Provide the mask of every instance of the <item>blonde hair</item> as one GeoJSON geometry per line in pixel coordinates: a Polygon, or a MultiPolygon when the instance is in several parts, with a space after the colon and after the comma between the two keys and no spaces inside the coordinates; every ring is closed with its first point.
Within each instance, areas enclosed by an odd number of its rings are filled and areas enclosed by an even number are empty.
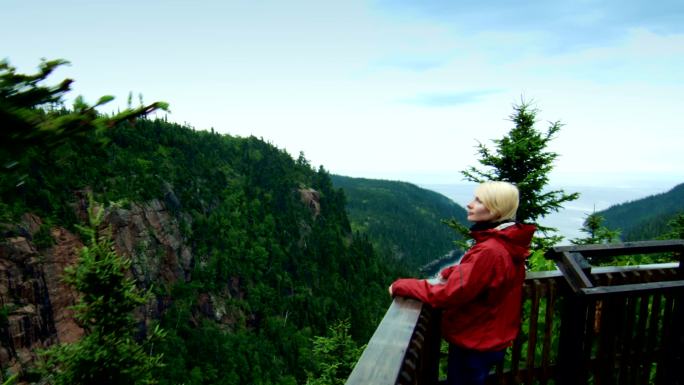
{"type": "Polygon", "coordinates": [[[519,203],[519,192],[517,187],[511,183],[498,181],[491,181],[480,184],[475,190],[475,194],[489,211],[495,215],[495,221],[507,220],[515,218],[519,203]]]}

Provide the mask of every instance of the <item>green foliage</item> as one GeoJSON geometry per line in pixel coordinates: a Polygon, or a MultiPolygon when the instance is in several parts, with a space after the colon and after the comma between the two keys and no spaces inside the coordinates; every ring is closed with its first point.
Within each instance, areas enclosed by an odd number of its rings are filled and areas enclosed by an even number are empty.
{"type": "Polygon", "coordinates": [[[530,271],[543,271],[556,270],[557,268],[554,261],[544,258],[545,250],[541,249],[532,249],[531,254],[528,258],[528,264],[530,271]]]}
{"type": "Polygon", "coordinates": [[[606,227],[603,223],[605,220],[603,216],[595,212],[587,216],[580,230],[588,235],[586,238],[579,238],[571,240],[571,243],[579,245],[590,244],[602,244],[615,242],[619,241],[620,234],[619,230],[612,230],[606,227]]]}
{"type": "Polygon", "coordinates": [[[364,346],[359,347],[353,340],[349,332],[351,326],[348,321],[340,321],[330,327],[328,336],[324,337],[319,336],[314,338],[313,358],[314,364],[314,371],[309,373],[306,384],[309,385],[340,385],[344,384],[364,349],[364,346]]]}
{"type": "Polygon", "coordinates": [[[684,184],[679,184],[667,192],[613,206],[599,213],[606,218],[606,225],[612,228],[621,228],[622,240],[627,241],[632,241],[652,239],[657,238],[669,232],[668,223],[684,211],[684,184]]]}
{"type": "Polygon", "coordinates": [[[440,194],[420,188],[412,184],[403,182],[348,177],[333,175],[332,180],[334,185],[343,189],[347,198],[347,208],[353,229],[368,235],[380,253],[386,256],[393,263],[401,262],[416,274],[420,267],[446,254],[454,249],[454,233],[440,222],[444,219],[453,219],[461,223],[466,221],[466,214],[464,209],[440,194]]]}
{"type": "MultiPolygon", "coordinates": [[[[589,235],[589,237],[576,239],[570,241],[575,244],[597,244],[619,242],[620,231],[616,230],[611,230],[603,225],[604,218],[598,213],[589,214],[581,230],[589,235]]],[[[626,256],[612,257],[592,258],[588,257],[587,259],[592,265],[601,266],[621,266],[672,262],[676,260],[672,255],[668,253],[662,254],[641,254],[626,256]]],[[[684,214],[680,214],[668,223],[670,231],[661,235],[658,239],[680,239],[684,232],[684,214]]]]}
{"type": "MultiPolygon", "coordinates": [[[[159,201],[179,222],[184,242],[192,251],[192,272],[177,282],[153,282],[165,338],[155,342],[152,357],[163,354],[164,368],[154,367],[152,376],[138,375],[139,382],[154,380],[161,384],[273,384],[303,382],[314,369],[311,337],[324,334],[338,319],[348,319],[352,326],[349,333],[356,342],[368,340],[391,300],[385,288],[401,272],[378,255],[367,235],[353,232],[345,211],[345,192],[334,187],[326,169],[313,170],[302,154],[296,161],[287,152],[255,137],[243,138],[202,131],[156,119],[137,119],[74,134],[59,135],[59,140],[29,146],[21,136],[12,140],[22,141],[23,151],[9,152],[4,142],[0,151],[6,159],[16,159],[17,167],[0,174],[0,216],[10,219],[30,211],[48,223],[77,230],[79,221],[73,211],[86,191],[91,191],[96,200],[124,206],[159,201]],[[317,210],[303,201],[301,190],[314,189],[318,195],[317,210]],[[23,175],[18,187],[16,181],[19,168],[23,175]]],[[[99,330],[127,320],[122,309],[102,325],[89,325],[89,317],[80,320],[91,329],[82,344],[56,347],[48,362],[59,373],[73,370],[64,363],[104,357],[98,349],[110,345],[110,357],[124,352],[128,362],[140,358],[131,338],[108,340],[99,330]]],[[[101,266],[111,250],[97,239],[85,249],[83,259],[102,277],[78,270],[72,274],[90,283],[81,288],[96,291],[120,278],[117,268],[127,269],[129,261],[118,267],[101,266]]],[[[90,305],[80,310],[102,315],[107,312],[105,297],[85,296],[90,305]]],[[[34,107],[47,119],[73,114],[75,110],[34,107]]],[[[136,302],[137,297],[120,290],[109,293],[119,299],[136,302]]],[[[151,252],[141,248],[139,258],[157,258],[151,252]]],[[[85,230],[84,237],[93,241],[93,234],[85,230]]],[[[116,365],[103,360],[103,368],[116,365]]]]}
{"type": "Polygon", "coordinates": [[[31,75],[20,74],[6,61],[0,62],[0,121],[3,125],[0,137],[7,151],[18,152],[30,147],[38,146],[52,148],[62,143],[68,138],[92,132],[100,133],[104,130],[124,120],[147,114],[157,109],[167,109],[168,105],[162,102],[158,102],[132,110],[128,109],[112,117],[103,116],[97,113],[96,108],[113,100],[113,96],[103,96],[92,106],[85,103],[82,97],[76,97],[72,111],[63,110],[63,97],[70,89],[73,80],[65,79],[57,85],[45,86],[41,84],[59,66],[69,63],[64,60],[44,61],[40,64],[38,73],[31,75]]]}
{"type": "Polygon", "coordinates": [[[669,231],[661,236],[660,239],[684,239],[684,213],[678,213],[674,218],[670,220],[667,224],[669,231]]]}
{"type": "MultiPolygon", "coordinates": [[[[561,324],[561,320],[562,298],[552,305],[551,313],[547,315],[547,309],[549,306],[548,298],[543,297],[539,299],[539,306],[536,314],[532,313],[532,301],[528,300],[523,303],[521,319],[521,329],[519,338],[524,341],[520,349],[521,355],[518,362],[530,362],[536,367],[540,367],[543,361],[544,344],[536,343],[534,349],[530,350],[528,345],[533,336],[530,330],[530,318],[535,316],[537,320],[536,335],[533,339],[536,341],[543,341],[547,330],[550,330],[551,340],[549,346],[548,359],[551,366],[559,360],[557,356],[561,324]]],[[[511,349],[508,349],[504,364],[510,368],[513,366],[511,349]]]]}
{"type": "MultiPolygon", "coordinates": [[[[146,352],[141,344],[134,340],[135,322],[131,313],[146,302],[146,297],[140,294],[132,279],[126,276],[131,262],[120,257],[113,251],[112,245],[105,234],[98,236],[97,232],[104,210],[93,205],[91,200],[90,226],[82,229],[87,236],[87,245],[82,248],[79,262],[75,267],[66,269],[65,281],[81,294],[81,298],[74,307],[76,320],[84,330],[85,336],[77,343],[56,345],[44,352],[45,362],[45,373],[53,384],[153,384],[152,370],[161,365],[161,356],[146,352]]],[[[164,334],[156,327],[150,334],[149,339],[157,338],[164,334]]]]}
{"type": "Polygon", "coordinates": [[[11,310],[10,306],[6,305],[3,304],[0,308],[0,328],[6,328],[8,325],[8,318],[11,310]]]}
{"type": "Polygon", "coordinates": [[[14,374],[5,380],[2,384],[3,385],[14,385],[18,380],[19,376],[18,374],[14,374]]]}
{"type": "Polygon", "coordinates": [[[386,284],[401,273],[377,256],[367,237],[361,234],[353,235],[345,213],[345,195],[333,186],[325,169],[313,170],[305,162],[293,160],[286,152],[255,138],[238,138],[198,131],[161,121],[141,119],[133,125],[120,124],[105,133],[109,144],[101,146],[96,138],[86,137],[79,146],[69,139],[49,154],[26,153],[27,161],[38,165],[27,176],[23,195],[13,194],[14,185],[0,190],[9,206],[24,207],[57,225],[76,227],[72,209],[75,190],[90,189],[100,202],[143,202],[157,198],[176,214],[194,257],[192,280],[169,290],[157,285],[156,294],[171,301],[159,321],[169,336],[155,345],[164,355],[165,369],[155,371],[154,377],[162,384],[191,383],[275,383],[306,380],[306,370],[311,367],[310,337],[323,334],[335,319],[351,319],[353,336],[358,342],[369,338],[390,301],[386,293],[386,284]],[[303,186],[317,190],[320,196],[320,212],[316,215],[302,202],[299,190],[303,186]],[[214,313],[203,313],[198,298],[210,296],[217,300],[224,312],[221,320],[214,319],[214,313]]]}
{"type": "Polygon", "coordinates": [[[55,243],[50,232],[52,225],[48,222],[42,224],[38,230],[33,236],[33,241],[36,247],[40,249],[51,247],[55,243]]]}
{"type": "MultiPolygon", "coordinates": [[[[660,254],[652,254],[634,255],[627,258],[611,258],[605,259],[601,262],[606,265],[627,265],[650,264],[659,263],[676,262],[679,260],[671,253],[664,253],[660,254]]],[[[667,223],[665,228],[656,232],[660,235],[655,239],[667,240],[672,239],[684,239],[684,213],[678,213],[671,218],[667,223]]],[[[661,221],[666,218],[660,217],[661,221]]],[[[663,227],[660,224],[658,228],[663,227]]]]}
{"type": "MultiPolygon", "coordinates": [[[[59,207],[62,212],[59,216],[66,217],[71,210],[57,202],[58,196],[67,193],[61,184],[68,181],[69,175],[62,178],[47,175],[48,172],[58,172],[63,164],[79,157],[79,150],[94,144],[102,145],[108,140],[105,134],[113,127],[150,113],[158,109],[166,110],[169,106],[162,101],[132,109],[127,109],[113,116],[102,115],[95,109],[113,100],[112,96],[103,96],[93,105],[88,105],[80,96],[76,98],[71,109],[65,108],[63,98],[70,90],[73,80],[66,79],[56,85],[42,85],[56,68],[69,63],[63,60],[44,61],[40,64],[38,73],[30,75],[18,73],[7,61],[0,61],[0,159],[0,211],[0,218],[13,220],[30,209],[35,209],[44,216],[50,208],[59,207]],[[33,195],[19,201],[13,197],[26,195],[29,190],[33,195]],[[44,183],[57,183],[49,187],[44,183]]],[[[78,163],[84,170],[92,170],[93,166],[78,163]]]]}
{"type": "MultiPolygon", "coordinates": [[[[494,151],[482,143],[478,143],[479,162],[485,169],[479,169],[472,166],[462,172],[466,180],[478,183],[493,180],[510,182],[518,187],[520,194],[520,203],[516,220],[532,224],[549,213],[561,210],[563,203],[578,199],[579,193],[567,193],[562,190],[546,190],[553,163],[559,154],[545,150],[562,126],[560,122],[552,122],[545,133],[535,128],[537,111],[524,101],[514,107],[514,111],[509,118],[515,125],[503,138],[493,140],[495,147],[494,151]]],[[[561,240],[560,236],[556,235],[556,229],[537,225],[543,236],[534,238],[535,248],[545,249],[561,240]]],[[[452,221],[448,224],[462,234],[467,233],[467,229],[452,221]]]]}

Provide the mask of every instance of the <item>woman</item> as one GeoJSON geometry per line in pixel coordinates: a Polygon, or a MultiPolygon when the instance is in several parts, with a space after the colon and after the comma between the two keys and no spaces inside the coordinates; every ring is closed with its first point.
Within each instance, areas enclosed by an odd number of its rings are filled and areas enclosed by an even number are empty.
{"type": "Polygon", "coordinates": [[[389,288],[391,295],[415,298],[436,308],[443,309],[441,329],[442,335],[449,343],[447,383],[451,385],[474,384],[483,384],[492,366],[503,359],[505,349],[512,344],[519,329],[523,282],[525,278],[525,259],[529,254],[530,241],[535,230],[535,226],[514,222],[519,200],[518,190],[514,185],[504,182],[486,182],[476,187],[474,200],[467,206],[467,220],[474,222],[470,233],[476,242],[464,255],[459,264],[443,269],[438,275],[438,283],[415,279],[398,279],[389,288]]]}

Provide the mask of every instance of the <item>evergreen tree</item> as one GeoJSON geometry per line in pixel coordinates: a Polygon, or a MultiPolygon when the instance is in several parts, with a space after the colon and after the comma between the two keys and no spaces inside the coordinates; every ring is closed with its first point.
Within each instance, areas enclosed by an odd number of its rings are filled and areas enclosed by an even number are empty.
{"type": "Polygon", "coordinates": [[[424,266],[439,257],[450,253],[454,248],[454,232],[440,223],[443,218],[454,218],[462,223],[466,223],[466,213],[464,209],[442,195],[405,182],[346,177],[337,175],[331,175],[334,186],[343,189],[347,200],[347,209],[353,230],[367,234],[378,252],[394,264],[403,264],[415,274],[424,266]]]}
{"type": "Polygon", "coordinates": [[[684,239],[684,213],[680,213],[675,214],[677,215],[667,223],[669,231],[658,238],[662,239],[684,239]]]}
{"type": "Polygon", "coordinates": [[[674,219],[680,213],[684,212],[684,182],[665,192],[648,196],[640,199],[611,206],[600,213],[605,217],[607,226],[621,229],[621,237],[623,241],[634,241],[655,239],[670,231],[668,223],[674,219]]]}
{"type": "MultiPolygon", "coordinates": [[[[146,362],[129,334],[107,343],[94,325],[81,344],[62,346],[46,356],[46,380],[53,384],[80,383],[74,379],[90,377],[89,383],[99,383],[83,368],[108,369],[115,365],[128,368],[127,376],[138,370],[137,383],[155,380],[162,384],[283,384],[304,383],[313,370],[310,337],[323,334],[337,319],[350,319],[349,334],[355,342],[367,341],[391,300],[386,294],[386,284],[394,277],[403,275],[377,255],[364,234],[353,234],[345,212],[345,193],[334,187],[326,170],[314,170],[305,158],[293,159],[287,152],[255,137],[242,138],[202,131],[160,120],[138,119],[132,124],[124,123],[80,133],[62,132],[56,143],[46,137],[29,146],[20,134],[11,143],[26,150],[9,152],[10,141],[0,143],[0,160],[16,159],[18,164],[9,172],[0,172],[0,214],[9,224],[26,211],[37,214],[47,223],[72,229],[77,221],[73,208],[74,191],[91,190],[98,201],[113,202],[126,207],[156,200],[173,212],[182,233],[184,244],[192,248],[192,265],[186,280],[154,282],[156,297],[163,302],[159,321],[167,333],[151,351],[164,353],[164,368],[157,366],[151,377],[142,372],[153,363],[146,362]],[[302,191],[315,190],[319,195],[313,205],[302,203],[302,191]],[[20,187],[15,186],[18,168],[25,174],[20,187]]],[[[75,112],[32,104],[40,124],[75,112]]],[[[111,248],[94,246],[87,242],[84,259],[100,260],[111,248]]],[[[140,247],[135,257],[156,258],[159,248],[140,247]]]]}
{"type": "Polygon", "coordinates": [[[0,121],[2,128],[0,135],[5,150],[19,152],[30,146],[39,146],[51,148],[64,142],[67,138],[87,133],[100,132],[122,121],[145,115],[159,109],[167,110],[169,104],[162,102],[156,102],[149,105],[127,109],[113,116],[106,116],[98,113],[95,109],[115,99],[111,96],[103,96],[93,105],[89,105],[79,96],[74,100],[73,110],[65,110],[63,97],[71,90],[72,79],[65,79],[57,85],[47,86],[42,84],[52,72],[60,66],[68,64],[65,60],[58,59],[49,61],[43,60],[39,66],[39,72],[31,75],[17,73],[15,68],[6,61],[0,61],[0,121]]]}
{"type": "MultiPolygon", "coordinates": [[[[131,313],[146,302],[146,298],[136,287],[133,279],[127,276],[131,260],[123,259],[114,252],[111,242],[106,235],[98,235],[97,230],[102,218],[103,209],[96,210],[91,203],[90,226],[81,228],[88,240],[87,245],[82,248],[79,263],[66,271],[65,281],[81,294],[80,300],[74,307],[76,320],[84,330],[84,338],[72,344],[55,345],[44,353],[46,359],[43,369],[51,384],[58,385],[99,384],[104,385],[153,384],[152,370],[161,365],[161,356],[144,350],[142,345],[134,340],[135,323],[131,313]]],[[[154,329],[150,335],[148,341],[164,334],[158,329],[154,329]]]]}
{"type": "Polygon", "coordinates": [[[582,227],[580,230],[588,235],[588,237],[582,238],[577,238],[570,241],[571,243],[580,245],[587,244],[599,244],[615,242],[619,241],[620,234],[619,230],[611,230],[604,225],[605,218],[599,214],[594,212],[594,213],[587,215],[582,227]]]}
{"type": "Polygon", "coordinates": [[[18,381],[19,375],[17,374],[13,374],[15,375],[12,375],[3,382],[2,385],[13,385],[18,381]]]}
{"type": "Polygon", "coordinates": [[[348,321],[340,321],[328,329],[331,334],[327,337],[314,337],[313,359],[315,368],[315,373],[309,373],[306,385],[340,385],[344,384],[363,351],[364,347],[358,347],[351,337],[349,330],[351,326],[348,321]]]}
{"type": "Polygon", "coordinates": [[[73,79],[65,79],[56,85],[43,85],[48,77],[60,66],[68,64],[65,60],[58,59],[49,61],[43,60],[39,66],[39,71],[34,74],[25,74],[17,73],[15,68],[6,61],[0,61],[0,143],[0,183],[5,179],[12,179],[11,183],[21,185],[26,176],[22,175],[28,167],[21,160],[26,151],[51,151],[71,138],[82,137],[95,134],[104,142],[103,132],[121,122],[146,115],[158,109],[168,110],[168,103],[158,102],[136,108],[129,108],[113,116],[107,116],[100,113],[95,109],[111,101],[115,98],[107,95],[102,97],[93,105],[88,105],[80,95],[74,100],[73,108],[69,110],[64,107],[64,97],[71,89],[73,79]]]}
{"type": "MultiPolygon", "coordinates": [[[[560,241],[562,237],[556,234],[557,229],[538,225],[537,220],[562,208],[562,204],[579,198],[579,193],[567,193],[563,190],[546,190],[549,180],[549,174],[553,168],[553,162],[559,155],[546,149],[562,126],[560,122],[553,122],[545,132],[535,129],[537,110],[524,100],[518,105],[514,105],[514,111],[509,118],[515,125],[503,138],[493,140],[495,147],[494,151],[482,143],[478,144],[477,151],[479,155],[478,161],[483,169],[472,166],[461,172],[466,180],[478,183],[489,181],[507,181],[517,186],[520,193],[520,204],[517,214],[517,221],[529,223],[536,223],[542,235],[533,240],[534,248],[543,250],[560,241]]],[[[469,229],[453,220],[446,223],[467,237],[469,229]]]]}

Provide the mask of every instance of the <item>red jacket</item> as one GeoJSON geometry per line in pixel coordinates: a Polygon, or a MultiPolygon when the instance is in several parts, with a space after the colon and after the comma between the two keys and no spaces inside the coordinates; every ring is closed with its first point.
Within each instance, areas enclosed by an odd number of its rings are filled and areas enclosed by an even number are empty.
{"type": "Polygon", "coordinates": [[[491,229],[471,232],[476,243],[464,255],[460,264],[446,268],[440,272],[442,283],[432,284],[425,280],[409,279],[399,279],[392,284],[393,295],[415,298],[434,307],[443,309],[442,318],[442,336],[449,342],[464,348],[480,351],[497,351],[508,347],[516,337],[520,326],[522,291],[522,287],[525,277],[525,259],[529,254],[529,245],[536,226],[523,224],[513,224],[508,227],[491,229]]]}

